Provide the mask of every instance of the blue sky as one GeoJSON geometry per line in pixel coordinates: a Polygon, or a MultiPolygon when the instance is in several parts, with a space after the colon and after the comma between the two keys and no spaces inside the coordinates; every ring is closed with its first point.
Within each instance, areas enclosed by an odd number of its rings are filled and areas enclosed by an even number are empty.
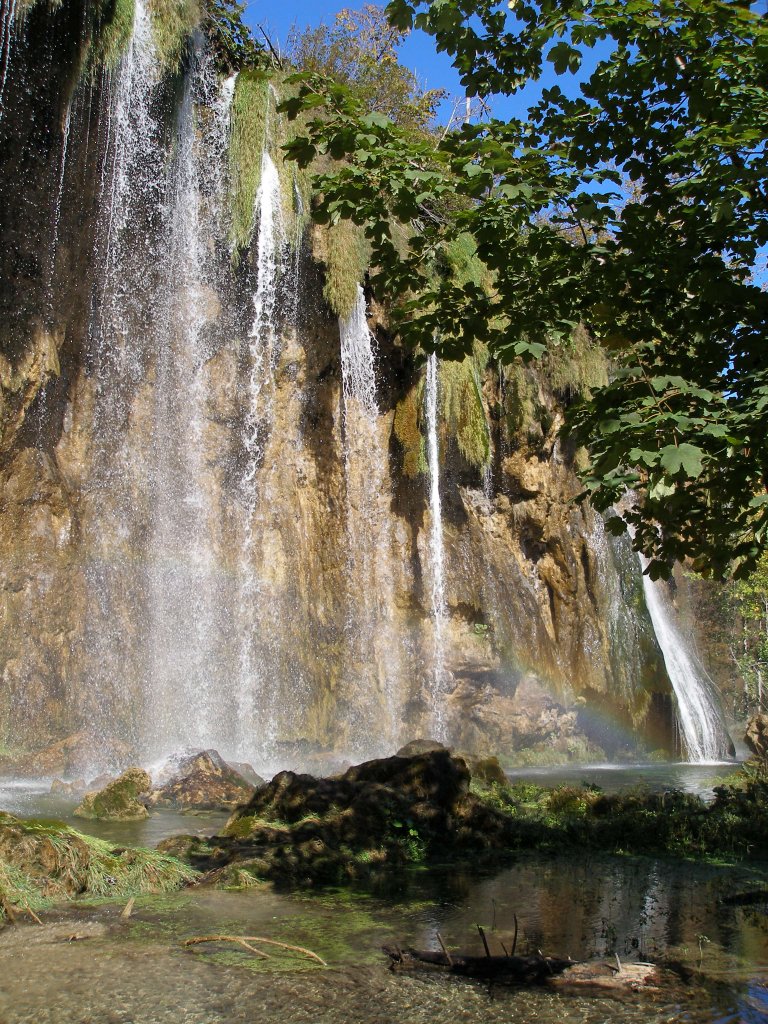
{"type": "MultiPolygon", "coordinates": [[[[332,25],[336,12],[345,7],[353,9],[362,7],[364,0],[271,0],[249,0],[244,19],[252,29],[257,39],[262,38],[257,26],[262,25],[275,45],[286,46],[292,27],[296,26],[299,30],[322,23],[332,25]]],[[[450,115],[454,100],[462,96],[464,92],[449,57],[436,51],[434,41],[422,31],[414,31],[405,41],[400,51],[400,61],[415,72],[420,83],[426,88],[444,88],[450,97],[438,111],[438,120],[445,122],[450,115]]],[[[540,88],[550,86],[556,81],[566,93],[574,90],[583,73],[574,78],[570,75],[556,76],[551,65],[546,64],[540,83],[529,85],[520,97],[497,98],[492,101],[491,108],[494,115],[503,118],[523,115],[528,105],[537,98],[540,88]]],[[[598,47],[592,60],[585,61],[587,66],[594,65],[594,58],[606,56],[605,48],[598,47]]],[[[378,0],[379,6],[384,6],[387,0],[378,0]]]]}
{"type": "MultiPolygon", "coordinates": [[[[256,37],[261,38],[256,26],[262,24],[275,44],[278,39],[284,48],[291,30],[294,25],[301,30],[309,25],[315,26],[321,23],[332,24],[336,13],[344,7],[355,9],[362,6],[364,0],[277,0],[249,0],[244,20],[254,31],[256,37]]],[[[416,74],[420,82],[428,88],[445,88],[451,95],[460,96],[462,92],[457,76],[446,54],[438,54],[430,37],[421,32],[414,32],[405,42],[401,50],[401,62],[411,68],[416,74]]],[[[386,0],[379,0],[381,7],[386,0]]]]}

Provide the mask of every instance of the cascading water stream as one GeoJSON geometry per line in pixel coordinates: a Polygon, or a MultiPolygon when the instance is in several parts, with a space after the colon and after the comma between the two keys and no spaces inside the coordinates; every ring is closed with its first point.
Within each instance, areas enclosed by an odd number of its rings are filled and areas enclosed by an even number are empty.
{"type": "MultiPolygon", "coordinates": [[[[148,617],[152,683],[148,703],[149,718],[147,734],[155,737],[150,746],[154,755],[184,746],[206,746],[227,740],[226,693],[214,683],[221,660],[222,633],[221,608],[225,601],[220,589],[215,551],[216,509],[212,502],[215,492],[206,458],[207,394],[205,330],[210,320],[217,270],[209,240],[218,234],[216,191],[204,203],[205,176],[212,156],[196,113],[215,79],[209,63],[199,49],[186,76],[178,118],[175,160],[170,164],[164,228],[163,279],[158,294],[157,348],[152,471],[152,530],[149,545],[148,617]]],[[[218,140],[214,129],[212,149],[218,140]]]]}
{"type": "Polygon", "coordinates": [[[16,19],[17,0],[2,0],[2,8],[0,14],[0,120],[2,120],[4,109],[3,100],[11,58],[16,19]]]}
{"type": "MultiPolygon", "coordinates": [[[[377,752],[383,753],[398,746],[400,723],[401,638],[392,621],[394,602],[394,572],[390,516],[386,501],[381,503],[388,490],[388,454],[379,436],[379,412],[376,395],[375,342],[367,323],[365,298],[362,287],[358,286],[356,303],[349,316],[339,320],[342,379],[342,410],[346,496],[347,563],[349,599],[348,634],[356,665],[371,664],[376,674],[375,685],[382,707],[366,705],[358,677],[350,680],[358,721],[349,723],[351,753],[361,749],[371,752],[371,735],[378,736],[377,752]]],[[[366,688],[366,696],[374,697],[370,688],[366,688]]]]}
{"type": "Polygon", "coordinates": [[[262,758],[269,756],[276,737],[274,708],[270,707],[269,694],[265,687],[264,668],[257,658],[255,628],[262,587],[255,564],[255,524],[259,503],[259,471],[273,411],[274,391],[274,367],[280,340],[276,325],[279,279],[285,268],[285,235],[282,211],[282,194],[279,172],[266,149],[262,157],[260,185],[256,196],[254,213],[257,231],[256,287],[253,296],[253,317],[248,340],[248,359],[249,365],[243,433],[245,465],[240,482],[243,504],[243,537],[240,553],[240,580],[239,617],[241,633],[237,686],[238,724],[242,744],[252,744],[256,736],[262,758]]]}
{"type": "Polygon", "coordinates": [[[429,548],[431,577],[430,586],[431,609],[433,624],[433,654],[431,702],[432,706],[431,720],[435,738],[442,741],[445,737],[444,699],[445,665],[445,644],[444,637],[446,606],[444,568],[444,547],[440,483],[439,449],[437,415],[438,411],[438,370],[437,357],[434,353],[429,356],[426,374],[425,401],[427,425],[427,458],[429,473],[429,503],[430,515],[429,548]]]}
{"type": "Polygon", "coordinates": [[[71,123],[72,106],[71,101],[67,104],[62,131],[62,142],[57,189],[54,207],[54,212],[46,286],[47,305],[50,311],[53,300],[52,290],[58,246],[62,202],[71,123]]]}
{"type": "Polygon", "coordinates": [[[721,711],[716,700],[714,684],[696,658],[684,642],[664,582],[651,580],[645,571],[649,562],[640,554],[643,585],[646,603],[664,659],[668,674],[676,696],[680,729],[689,760],[694,763],[718,762],[730,756],[731,745],[721,711]]]}

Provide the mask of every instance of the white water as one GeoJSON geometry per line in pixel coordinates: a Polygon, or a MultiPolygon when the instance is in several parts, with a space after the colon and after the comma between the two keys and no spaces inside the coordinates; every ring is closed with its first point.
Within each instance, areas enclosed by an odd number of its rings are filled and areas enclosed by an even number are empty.
{"type": "Polygon", "coordinates": [[[354,711],[354,721],[348,721],[348,753],[354,757],[362,752],[386,754],[401,745],[402,638],[393,623],[395,569],[389,507],[388,453],[385,439],[380,436],[376,386],[376,343],[367,323],[365,298],[362,287],[358,286],[357,300],[350,316],[339,320],[342,379],[342,425],[345,473],[348,595],[347,639],[352,669],[346,682],[350,690],[348,704],[354,711]],[[376,688],[361,688],[360,666],[367,664],[374,668],[376,688]]]}
{"type": "Polygon", "coordinates": [[[253,317],[248,340],[248,358],[249,366],[243,432],[245,464],[240,480],[243,502],[243,535],[240,552],[239,624],[241,629],[237,690],[237,718],[243,756],[256,744],[262,759],[270,757],[276,736],[275,708],[271,707],[262,659],[258,652],[255,625],[258,609],[263,600],[262,585],[255,563],[256,519],[260,504],[259,472],[272,419],[275,387],[274,372],[279,340],[276,322],[279,280],[285,269],[286,254],[281,185],[278,169],[267,151],[262,156],[261,179],[255,201],[254,214],[257,231],[256,285],[252,300],[253,317]]]}
{"type": "Polygon", "coordinates": [[[718,762],[729,756],[730,743],[722,714],[715,695],[715,686],[682,637],[666,586],[662,581],[652,581],[645,571],[648,561],[640,554],[640,559],[645,599],[676,697],[680,730],[689,760],[694,763],[718,762]]]}
{"type": "Polygon", "coordinates": [[[222,642],[221,606],[216,553],[216,488],[205,458],[208,423],[205,330],[214,315],[216,268],[209,240],[218,227],[207,215],[217,207],[215,194],[204,203],[205,174],[211,158],[198,122],[196,101],[203,98],[214,72],[198,53],[186,81],[178,118],[175,157],[169,168],[164,230],[163,277],[158,290],[157,350],[154,419],[155,443],[151,458],[152,529],[148,547],[148,644],[151,656],[147,736],[153,736],[152,753],[221,741],[227,688],[216,685],[222,642]]]}
{"type": "Polygon", "coordinates": [[[62,201],[71,123],[71,100],[67,105],[64,122],[62,129],[62,142],[57,189],[54,210],[54,216],[49,259],[48,274],[46,289],[48,307],[52,302],[52,286],[56,263],[62,201]]]}
{"type": "Polygon", "coordinates": [[[356,407],[368,418],[375,418],[378,414],[376,395],[375,359],[373,339],[367,323],[365,299],[362,287],[358,286],[357,302],[348,318],[339,321],[344,411],[345,418],[349,415],[350,409],[356,407]]]}
{"type": "Polygon", "coordinates": [[[444,637],[446,608],[444,566],[444,548],[442,514],[440,491],[440,471],[438,429],[438,374],[437,357],[434,353],[429,356],[427,364],[425,398],[427,425],[427,457],[429,473],[429,495],[430,527],[429,534],[430,592],[433,627],[433,656],[431,692],[430,696],[432,728],[435,740],[444,740],[446,731],[444,710],[445,656],[445,642],[444,637]]]}
{"type": "Polygon", "coordinates": [[[16,18],[16,10],[17,0],[2,0],[2,11],[0,15],[0,120],[2,120],[4,108],[3,100],[8,73],[10,65],[16,18]]]}

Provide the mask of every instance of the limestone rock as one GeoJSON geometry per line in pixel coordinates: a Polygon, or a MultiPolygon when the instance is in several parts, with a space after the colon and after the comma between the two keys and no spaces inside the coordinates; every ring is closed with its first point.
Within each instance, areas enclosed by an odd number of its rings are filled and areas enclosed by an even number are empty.
{"type": "Polygon", "coordinates": [[[506,785],[508,781],[507,777],[497,757],[493,756],[486,757],[466,758],[472,777],[477,780],[489,784],[495,784],[506,785]]]}
{"type": "Polygon", "coordinates": [[[434,740],[417,738],[407,743],[396,752],[396,756],[403,757],[409,757],[434,751],[447,749],[444,745],[434,740]]]}
{"type": "Polygon", "coordinates": [[[745,742],[754,755],[761,760],[768,760],[768,714],[762,713],[758,713],[751,718],[747,724],[745,736],[745,742]]]}
{"type": "Polygon", "coordinates": [[[321,778],[282,771],[231,816],[222,835],[192,845],[185,841],[178,848],[194,866],[213,872],[219,880],[235,880],[241,870],[262,878],[298,880],[303,883],[355,877],[383,863],[396,866],[459,850],[478,851],[504,848],[508,833],[508,820],[469,793],[470,773],[464,760],[443,749],[409,757],[395,756],[363,763],[334,778],[321,778]]]}
{"type": "Polygon", "coordinates": [[[207,750],[187,757],[180,762],[173,778],[151,795],[150,801],[154,806],[190,810],[232,809],[248,801],[262,780],[250,769],[257,782],[253,783],[225,762],[216,750],[207,750]]]}
{"type": "Polygon", "coordinates": [[[235,762],[231,761],[227,763],[229,767],[254,787],[258,788],[266,784],[266,780],[259,776],[251,764],[244,762],[235,762]]]}
{"type": "MultiPolygon", "coordinates": [[[[98,748],[98,741],[87,731],[79,731],[38,751],[13,759],[6,759],[3,765],[3,772],[22,778],[42,778],[78,775],[93,761],[95,752],[98,748]]],[[[111,755],[118,761],[125,761],[131,752],[127,744],[116,742],[112,749],[111,755]]],[[[103,777],[97,781],[103,783],[103,777]]]]}
{"type": "Polygon", "coordinates": [[[85,779],[78,779],[69,782],[56,778],[52,782],[50,791],[51,795],[70,796],[80,796],[86,792],[88,787],[85,779]]]}
{"type": "Polygon", "coordinates": [[[99,792],[86,794],[83,800],[73,813],[77,817],[88,819],[121,821],[140,820],[149,816],[146,806],[138,799],[150,793],[152,782],[147,772],[140,768],[130,768],[99,792]]]}

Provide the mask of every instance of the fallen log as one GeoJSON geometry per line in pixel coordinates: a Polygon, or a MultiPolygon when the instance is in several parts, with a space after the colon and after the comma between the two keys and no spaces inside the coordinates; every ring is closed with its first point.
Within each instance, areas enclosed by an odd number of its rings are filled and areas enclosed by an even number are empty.
{"type": "Polygon", "coordinates": [[[476,956],[467,954],[420,950],[383,947],[384,951],[390,959],[392,969],[408,969],[425,965],[444,968],[450,973],[461,976],[500,982],[507,984],[532,985],[540,984],[574,966],[576,961],[538,955],[528,956],[476,956]]]}
{"type": "Polygon", "coordinates": [[[440,971],[454,975],[510,986],[527,986],[544,985],[574,994],[623,996],[638,991],[657,991],[672,980],[672,976],[655,965],[647,963],[610,963],[596,960],[582,961],[545,956],[541,954],[526,956],[479,956],[447,951],[430,951],[386,946],[382,948],[390,960],[390,968],[395,971],[416,969],[440,971]]]}

